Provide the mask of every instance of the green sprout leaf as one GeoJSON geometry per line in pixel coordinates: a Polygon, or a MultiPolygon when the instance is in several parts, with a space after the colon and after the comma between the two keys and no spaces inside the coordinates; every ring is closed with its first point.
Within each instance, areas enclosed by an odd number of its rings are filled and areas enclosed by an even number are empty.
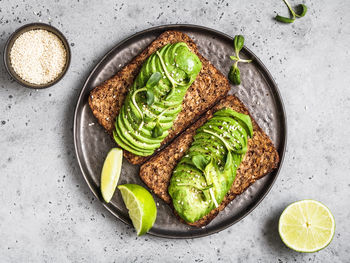
{"type": "Polygon", "coordinates": [[[278,15],[274,18],[278,21],[284,23],[292,23],[296,20],[294,19],[285,17],[278,15]]]}
{"type": "Polygon", "coordinates": [[[236,61],[240,60],[239,59],[238,57],[232,55],[231,57],[230,55],[230,59],[236,61]]]}
{"type": "Polygon", "coordinates": [[[298,11],[301,11],[295,14],[297,18],[298,16],[299,18],[305,16],[305,15],[307,12],[307,7],[303,4],[299,4],[297,7],[298,11]]]}
{"type": "Polygon", "coordinates": [[[228,76],[228,77],[232,84],[237,85],[239,85],[241,83],[240,76],[240,71],[238,67],[238,63],[249,63],[253,60],[249,59],[241,59],[239,55],[239,53],[242,49],[244,45],[244,37],[241,35],[236,35],[234,38],[234,43],[235,55],[230,56],[230,59],[236,62],[231,66],[228,76]]]}
{"type": "Polygon", "coordinates": [[[292,16],[292,18],[285,17],[278,15],[274,18],[278,21],[284,23],[292,23],[294,22],[296,17],[299,18],[305,16],[305,15],[307,12],[307,7],[303,4],[299,4],[297,7],[298,11],[301,11],[299,12],[295,12],[292,8],[290,4],[289,4],[287,0],[283,0],[284,2],[287,6],[292,16]]]}
{"type": "Polygon", "coordinates": [[[197,168],[202,171],[204,171],[206,166],[207,166],[208,162],[206,158],[204,158],[206,157],[200,154],[199,154],[197,155],[196,155],[192,157],[192,161],[193,163],[196,167],[197,168]]]}
{"type": "Polygon", "coordinates": [[[154,95],[153,91],[149,90],[147,90],[146,93],[146,101],[147,105],[152,105],[154,102],[154,95]]]}
{"type": "Polygon", "coordinates": [[[236,64],[238,62],[236,62],[230,69],[228,76],[228,77],[232,84],[236,85],[240,85],[241,82],[240,77],[240,71],[236,64]]]}
{"type": "Polygon", "coordinates": [[[199,190],[205,191],[206,190],[210,190],[208,189],[213,188],[213,184],[211,184],[199,190]]]}
{"type": "Polygon", "coordinates": [[[148,88],[151,88],[158,84],[158,83],[162,77],[162,74],[158,72],[156,72],[152,74],[148,80],[146,84],[147,89],[148,88]]]}
{"type": "Polygon", "coordinates": [[[236,35],[234,38],[234,46],[236,54],[236,55],[239,59],[239,55],[238,55],[242,48],[243,48],[244,44],[244,37],[241,35],[236,35]]]}
{"type": "Polygon", "coordinates": [[[233,164],[233,159],[231,151],[228,151],[225,164],[224,170],[227,170],[231,168],[233,164]]]}
{"type": "Polygon", "coordinates": [[[155,138],[162,136],[163,132],[163,130],[160,124],[159,123],[158,121],[152,131],[152,137],[155,138]]]}

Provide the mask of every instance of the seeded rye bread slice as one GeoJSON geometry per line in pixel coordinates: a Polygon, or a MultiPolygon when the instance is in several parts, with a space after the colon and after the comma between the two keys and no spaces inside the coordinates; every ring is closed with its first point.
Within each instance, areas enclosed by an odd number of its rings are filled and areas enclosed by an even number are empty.
{"type": "MultiPolygon", "coordinates": [[[[110,135],[113,132],[115,119],[118,114],[121,107],[128,92],[144,61],[155,51],[168,43],[185,42],[191,50],[198,56],[202,63],[202,68],[195,81],[188,90],[182,103],[183,108],[174,122],[173,127],[169,130],[169,134],[164,140],[161,147],[167,144],[217,102],[226,95],[230,88],[228,81],[211,63],[200,54],[196,45],[190,37],[182,32],[174,31],[167,31],[163,33],[144,50],[114,76],[92,90],[89,97],[89,105],[98,121],[106,130],[110,135]]],[[[140,164],[146,161],[150,157],[137,156],[124,150],[124,155],[126,159],[133,164],[140,164]]]]}
{"type": "MultiPolygon", "coordinates": [[[[192,142],[196,129],[203,125],[207,120],[211,118],[216,111],[225,107],[230,108],[241,113],[250,114],[243,103],[236,96],[228,96],[222,100],[189,128],[174,140],[172,143],[141,166],[139,175],[148,187],[157,195],[167,203],[171,205],[171,198],[168,193],[168,187],[172,173],[177,163],[185,154],[192,142]]],[[[225,208],[235,197],[243,192],[254,182],[270,172],[277,167],[279,160],[278,154],[271,140],[258,125],[252,117],[254,136],[248,140],[248,150],[237,172],[236,178],[230,190],[219,207],[213,210],[206,216],[196,222],[187,224],[199,227],[206,225],[217,216],[217,214],[225,208]]]]}

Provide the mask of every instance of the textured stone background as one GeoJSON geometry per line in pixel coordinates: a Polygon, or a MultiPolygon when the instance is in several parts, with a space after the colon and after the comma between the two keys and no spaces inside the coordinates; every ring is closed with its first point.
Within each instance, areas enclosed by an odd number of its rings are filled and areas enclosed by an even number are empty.
{"type": "Polygon", "coordinates": [[[37,21],[49,22],[60,29],[69,39],[73,55],[70,70],[64,79],[54,87],[39,91],[25,89],[12,81],[1,64],[0,73],[0,247],[0,262],[127,262],[144,262],[153,261],[172,262],[176,260],[188,262],[344,262],[350,259],[349,203],[350,197],[350,86],[350,2],[338,0],[332,1],[319,0],[305,1],[310,10],[305,17],[290,25],[276,23],[273,19],[276,12],[287,15],[287,9],[281,0],[259,1],[248,0],[230,1],[150,1],[70,1],[66,0],[46,1],[0,1],[0,43],[1,57],[5,41],[14,30],[24,24],[37,21]],[[134,231],[110,215],[91,194],[81,175],[74,157],[72,135],[72,121],[74,105],[84,80],[98,59],[115,44],[134,33],[149,27],[170,23],[189,23],[207,26],[232,35],[240,33],[246,36],[246,45],[258,55],[269,69],[277,82],[284,100],[288,117],[288,148],[280,176],[269,195],[248,217],[226,230],[208,237],[192,240],[169,240],[146,236],[137,238],[134,231]],[[333,242],[325,250],[312,254],[302,254],[291,251],[282,244],[277,232],[278,217],[285,206],[294,201],[306,198],[318,199],[324,203],[333,211],[337,225],[333,242]]]}

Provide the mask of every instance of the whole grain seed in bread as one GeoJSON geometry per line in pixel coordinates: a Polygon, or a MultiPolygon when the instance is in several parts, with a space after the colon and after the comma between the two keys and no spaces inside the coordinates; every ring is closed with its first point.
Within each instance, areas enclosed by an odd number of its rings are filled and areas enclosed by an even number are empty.
{"type": "MultiPolygon", "coordinates": [[[[178,162],[186,153],[192,142],[196,129],[203,125],[208,119],[212,117],[213,113],[222,108],[230,108],[240,113],[249,114],[248,110],[238,98],[234,96],[227,96],[172,142],[172,143],[141,166],[139,175],[148,187],[157,195],[167,203],[171,205],[171,199],[168,193],[168,187],[173,170],[178,162]]],[[[238,170],[233,184],[230,190],[218,208],[212,210],[208,215],[193,223],[188,224],[199,227],[206,225],[217,216],[217,214],[221,211],[238,195],[242,193],[254,182],[270,172],[278,166],[279,160],[278,154],[271,140],[251,117],[253,125],[253,137],[248,140],[248,151],[245,155],[243,160],[238,170]]]]}
{"type": "MultiPolygon", "coordinates": [[[[115,119],[133,82],[141,67],[143,62],[154,52],[161,47],[169,43],[185,42],[192,52],[194,52],[200,59],[202,63],[202,68],[196,80],[187,91],[182,106],[182,110],[179,114],[167,136],[162,143],[161,149],[171,141],[186,128],[199,118],[201,114],[205,112],[209,109],[218,101],[226,95],[230,88],[228,81],[211,63],[200,54],[196,45],[190,37],[182,32],[174,31],[166,31],[156,39],[143,51],[113,77],[92,90],[89,97],[89,105],[98,121],[106,130],[110,135],[113,132],[115,119]]],[[[124,150],[124,155],[132,164],[141,164],[146,161],[149,157],[137,156],[124,150]]]]}

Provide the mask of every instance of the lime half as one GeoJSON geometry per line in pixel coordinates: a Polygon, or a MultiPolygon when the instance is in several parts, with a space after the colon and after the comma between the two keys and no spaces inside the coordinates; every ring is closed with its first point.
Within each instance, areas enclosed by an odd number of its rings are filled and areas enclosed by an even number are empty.
{"type": "Polygon", "coordinates": [[[138,185],[134,184],[127,184],[123,185],[119,185],[118,187],[121,192],[122,197],[125,204],[129,212],[129,215],[136,230],[138,236],[145,234],[153,225],[156,219],[157,213],[156,205],[154,200],[151,194],[144,188],[138,185]]]}
{"type": "Polygon", "coordinates": [[[101,190],[102,196],[105,201],[105,202],[109,203],[114,193],[120,176],[122,163],[123,153],[122,149],[117,148],[113,148],[108,153],[103,165],[101,176],[101,190]]]}
{"type": "Polygon", "coordinates": [[[324,248],[330,243],[334,235],[335,229],[335,221],[333,216],[328,208],[320,202],[313,200],[303,200],[291,204],[284,210],[279,219],[279,233],[282,240],[288,247],[299,252],[315,252],[324,248]]]}

